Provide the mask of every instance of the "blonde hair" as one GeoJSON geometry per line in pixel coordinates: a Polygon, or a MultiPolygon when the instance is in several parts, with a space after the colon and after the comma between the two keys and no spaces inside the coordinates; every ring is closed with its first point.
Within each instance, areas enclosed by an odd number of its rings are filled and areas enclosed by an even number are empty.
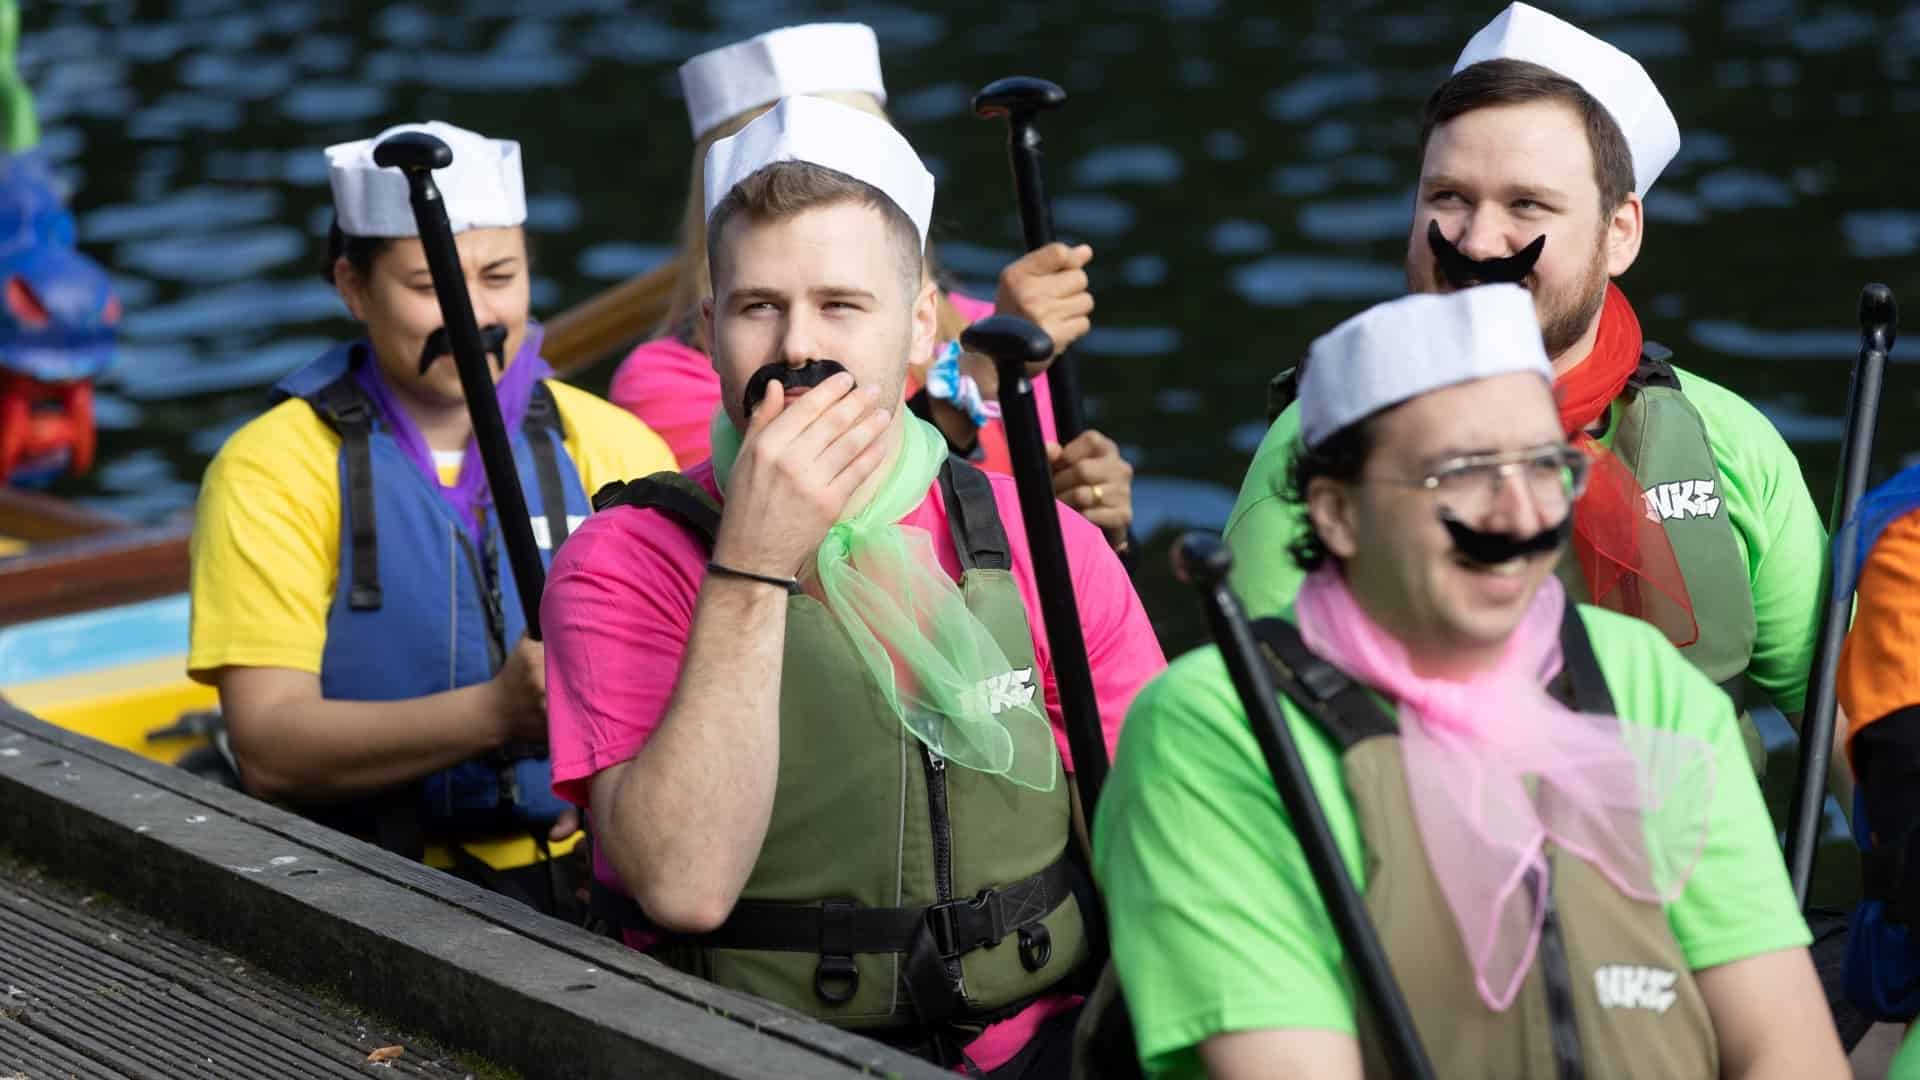
{"type": "MultiPolygon", "coordinates": [[[[678,252],[643,278],[643,289],[636,303],[642,307],[642,321],[654,325],[654,336],[685,334],[689,343],[704,352],[710,348],[700,316],[702,303],[711,297],[711,277],[708,256],[708,232],[704,201],[704,161],[713,143],[734,134],[773,106],[769,103],[737,115],[712,128],[695,141],[689,185],[681,221],[678,252]]],[[[956,341],[967,323],[941,290],[938,295],[936,341],[956,341]]],[[[833,92],[816,95],[889,119],[877,99],[865,92],[833,92]]],[[[930,242],[924,258],[924,272],[930,279],[936,270],[930,242]]]]}

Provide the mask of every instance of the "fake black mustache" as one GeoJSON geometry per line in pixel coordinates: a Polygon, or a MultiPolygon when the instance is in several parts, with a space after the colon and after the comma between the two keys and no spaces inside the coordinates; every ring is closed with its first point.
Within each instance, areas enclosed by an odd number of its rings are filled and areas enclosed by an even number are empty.
{"type": "Polygon", "coordinates": [[[1559,523],[1530,536],[1518,537],[1503,533],[1486,532],[1472,528],[1443,509],[1439,515],[1456,548],[1469,562],[1484,566],[1499,565],[1512,559],[1555,551],[1565,543],[1572,526],[1572,513],[1565,514],[1559,523]]]}
{"type": "Polygon", "coordinates": [[[811,359],[795,369],[782,362],[771,363],[757,370],[748,382],[743,395],[743,415],[750,417],[761,400],[769,383],[778,379],[784,390],[811,389],[835,374],[846,371],[843,365],[831,358],[811,359]]]}
{"type": "MultiPolygon", "coordinates": [[[[433,331],[427,338],[423,346],[419,363],[419,373],[423,376],[440,356],[452,354],[451,344],[445,327],[441,326],[433,331]]],[[[501,324],[491,324],[479,330],[484,352],[505,364],[504,345],[509,332],[501,324]]]]}
{"type": "Polygon", "coordinates": [[[1507,257],[1478,260],[1468,257],[1445,238],[1437,221],[1430,220],[1427,239],[1441,273],[1450,285],[1459,288],[1488,283],[1519,283],[1529,274],[1543,252],[1546,236],[1542,234],[1520,251],[1507,257]]]}

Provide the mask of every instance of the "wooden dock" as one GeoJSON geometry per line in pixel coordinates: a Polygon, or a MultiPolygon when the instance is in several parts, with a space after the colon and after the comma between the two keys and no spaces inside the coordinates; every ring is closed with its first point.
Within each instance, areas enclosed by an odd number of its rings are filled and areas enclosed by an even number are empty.
{"type": "Polygon", "coordinates": [[[392,1032],[341,1027],[343,1012],[321,1006],[313,991],[443,1048],[396,1059],[399,1071],[446,1068],[446,1054],[469,1054],[523,1077],[944,1077],[950,1074],[888,1047],[674,971],[628,948],[199,778],[56,728],[0,703],[0,845],[13,860],[99,896],[97,913],[62,887],[0,877],[0,995],[24,993],[0,1006],[0,1074],[107,1076],[196,1076],[178,1064],[194,1054],[229,1061],[200,1075],[323,1076],[385,1072],[363,1056],[392,1032]],[[225,978],[226,957],[276,982],[225,978]],[[118,1000],[111,986],[130,987],[140,1002],[118,1000]]]}

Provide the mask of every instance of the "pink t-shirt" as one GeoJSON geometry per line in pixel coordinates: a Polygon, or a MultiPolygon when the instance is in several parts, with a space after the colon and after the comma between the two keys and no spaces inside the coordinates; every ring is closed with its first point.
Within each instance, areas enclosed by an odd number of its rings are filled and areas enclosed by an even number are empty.
{"type": "MultiPolygon", "coordinates": [[[[701,540],[674,520],[656,512],[620,509],[592,516],[572,534],[553,561],[541,610],[547,661],[548,720],[555,793],[587,808],[591,779],[598,771],[633,758],[662,721],[677,681],[662,676],[679,671],[692,629],[694,609],[708,554],[701,540]]],[[[1138,690],[1165,666],[1164,656],[1138,597],[1100,529],[1061,504],[1061,525],[1106,741],[1111,754],[1127,709],[1138,690]]],[[[988,474],[1011,551],[1013,578],[1027,610],[1045,704],[1061,755],[1071,769],[1050,649],[1044,634],[1037,589],[1014,482],[1009,476],[988,474]]],[[[1040,1022],[1071,1002],[1052,996],[982,1034],[967,1050],[976,1066],[987,1071],[1007,1061],[1030,1039],[1040,1022]]],[[[902,523],[928,532],[943,568],[957,580],[961,571],[937,481],[902,523]]],[[[596,851],[595,876],[614,889],[623,888],[612,866],[596,851]]],[[[689,469],[687,474],[717,496],[710,464],[689,469]]]]}
{"type": "MultiPolygon", "coordinates": [[[[640,417],[667,442],[677,461],[690,465],[710,458],[709,424],[720,403],[720,382],[707,355],[670,335],[649,341],[635,348],[616,370],[609,392],[610,400],[640,417]]],[[[1012,472],[1002,423],[993,420],[979,434],[983,468],[1000,473],[1012,472]]],[[[1047,380],[1043,375],[1034,380],[1034,394],[1045,440],[1057,441],[1047,380]]],[[[972,323],[992,313],[993,305],[952,292],[947,296],[961,316],[972,323]]],[[[919,387],[908,386],[909,396],[919,387]]]]}

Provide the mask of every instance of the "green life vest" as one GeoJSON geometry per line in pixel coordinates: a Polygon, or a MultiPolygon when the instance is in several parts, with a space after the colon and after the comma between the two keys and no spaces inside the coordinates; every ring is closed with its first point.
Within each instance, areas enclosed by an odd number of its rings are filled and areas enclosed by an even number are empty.
{"type": "MultiPolygon", "coordinates": [[[[1539,949],[1514,1002],[1502,1013],[1486,1008],[1474,990],[1474,975],[1444,896],[1425,856],[1405,774],[1398,724],[1367,691],[1306,649],[1293,623],[1268,618],[1253,627],[1277,684],[1341,750],[1344,777],[1365,847],[1365,904],[1437,1075],[1550,1077],[1717,1076],[1717,1046],[1710,1016],[1661,905],[1629,899],[1582,859],[1551,847],[1539,949]]],[[[1615,706],[1576,608],[1569,603],[1562,626],[1563,669],[1549,688],[1556,698],[1581,711],[1612,714],[1615,706]]],[[[1389,1076],[1381,1042],[1362,1008],[1359,1037],[1368,1076],[1389,1076]]]]}
{"type": "MultiPolygon", "coordinates": [[[[944,761],[905,730],[845,632],[822,602],[800,593],[789,600],[782,667],[779,771],[770,822],[757,861],[727,922],[709,935],[663,935],[659,958],[688,972],[848,1028],[897,1030],[910,1045],[923,1033],[952,1048],[994,1020],[1013,1014],[1074,971],[1090,952],[1070,860],[1069,784],[1044,793],[944,761]]],[[[940,484],[961,566],[960,592],[1002,648],[1012,668],[983,692],[1013,696],[1038,694],[1032,635],[1012,572],[1010,550],[987,477],[952,457],[941,467],[940,484]]],[[[595,509],[624,505],[669,513],[712,547],[722,511],[702,487],[681,474],[666,473],[600,491],[595,509]]],[[[600,896],[595,908],[618,926],[644,927],[637,905],[600,896]]]]}
{"type": "MultiPolygon", "coordinates": [[[[1683,394],[1664,347],[1648,341],[1614,413],[1613,451],[1636,477],[1648,514],[1659,517],[1674,551],[1698,628],[1698,638],[1680,652],[1731,696],[1738,712],[1742,735],[1757,775],[1764,771],[1766,752],[1749,710],[1747,673],[1758,632],[1747,563],[1725,508],[1720,476],[1701,416],[1683,394]]],[[[1592,601],[1575,559],[1563,558],[1557,572],[1572,602],[1592,601]]]]}
{"type": "MultiPolygon", "coordinates": [[[[1718,1075],[1718,1049],[1710,1015],[1661,905],[1629,899],[1580,858],[1551,847],[1539,950],[1510,1008],[1498,1014],[1482,1004],[1457,926],[1426,858],[1407,783],[1397,722],[1368,690],[1308,650],[1292,622],[1266,618],[1251,626],[1275,685],[1341,751],[1344,779],[1364,843],[1365,908],[1438,1076],[1576,1078],[1718,1075]]],[[[1074,1080],[1140,1076],[1124,992],[1110,964],[1091,991],[1076,1030],[1074,1080]]],[[[1561,628],[1563,670],[1547,688],[1563,705],[1610,715],[1616,710],[1578,611],[1569,603],[1561,628]]],[[[1360,1002],[1357,1035],[1367,1077],[1391,1076],[1375,1020],[1360,1002]]]]}

